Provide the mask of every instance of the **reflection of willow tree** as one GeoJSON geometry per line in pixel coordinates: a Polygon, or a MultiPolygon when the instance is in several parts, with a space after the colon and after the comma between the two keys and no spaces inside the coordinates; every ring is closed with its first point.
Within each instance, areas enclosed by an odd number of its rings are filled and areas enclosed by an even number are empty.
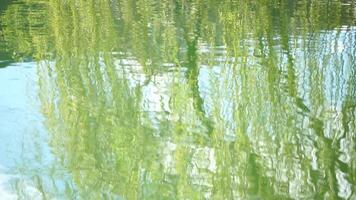
{"type": "Polygon", "coordinates": [[[47,124],[52,134],[52,145],[56,155],[61,156],[64,166],[72,173],[75,183],[79,189],[79,195],[85,199],[96,199],[119,194],[129,199],[137,199],[140,195],[141,181],[144,177],[142,170],[152,168],[152,171],[159,171],[154,162],[156,145],[149,127],[142,127],[140,119],[141,113],[139,109],[140,90],[130,90],[127,80],[117,74],[112,56],[110,51],[115,51],[117,46],[115,24],[110,14],[111,10],[107,2],[94,7],[93,2],[82,2],[80,10],[72,6],[54,2],[50,4],[53,20],[51,25],[56,53],[56,61],[51,68],[46,64],[47,73],[41,73],[41,81],[55,81],[55,91],[51,87],[46,90],[50,82],[41,82],[41,86],[46,92],[56,92],[49,96],[43,92],[42,96],[44,112],[48,119],[47,124]],[[88,13],[91,17],[85,17],[88,13]],[[63,31],[63,26],[67,31],[63,31]]]}
{"type": "MultiPolygon", "coordinates": [[[[351,191],[346,195],[341,193],[345,188],[352,189],[347,183],[354,183],[353,166],[353,159],[340,161],[341,157],[347,155],[353,157],[354,142],[350,134],[343,139],[339,137],[354,123],[354,119],[342,127],[330,124],[341,122],[336,117],[341,109],[337,104],[341,101],[345,101],[339,92],[331,91],[333,87],[355,89],[352,81],[345,85],[338,85],[353,75],[350,71],[354,57],[353,46],[346,47],[344,52],[338,53],[330,52],[334,47],[329,44],[330,40],[339,42],[346,37],[345,45],[354,42],[350,35],[339,33],[331,34],[309,33],[309,30],[292,30],[300,27],[287,15],[291,12],[276,12],[264,17],[258,17],[253,20],[247,19],[242,15],[239,22],[233,19],[225,21],[230,29],[226,33],[229,45],[236,47],[232,51],[233,57],[242,59],[235,65],[227,66],[227,73],[232,73],[230,82],[236,81],[235,87],[237,91],[231,96],[237,130],[237,139],[234,148],[239,149],[238,153],[233,156],[238,167],[242,173],[251,172],[255,176],[245,176],[241,173],[237,178],[241,189],[239,195],[250,192],[254,194],[258,193],[262,196],[270,195],[274,192],[282,198],[286,198],[290,195],[311,198],[319,198],[323,197],[336,198],[340,195],[351,196],[351,191]],[[254,60],[249,56],[251,45],[247,45],[241,39],[235,40],[237,33],[242,35],[251,33],[251,27],[256,27],[253,44],[257,45],[253,49],[260,59],[254,60]],[[338,74],[331,83],[326,77],[331,73],[338,74]],[[332,92],[331,102],[327,102],[325,90],[332,92]],[[350,146],[341,147],[339,143],[349,141],[350,146]],[[337,178],[341,175],[346,179],[346,183],[337,178]],[[256,178],[261,180],[243,180],[250,177],[256,178]],[[350,75],[344,72],[346,66],[348,72],[350,75]],[[244,152],[240,149],[252,149],[244,152]],[[297,39],[301,34],[305,37],[297,39]],[[272,18],[276,15],[277,22],[272,18]],[[244,188],[242,183],[246,183],[244,188]]],[[[273,11],[273,7],[267,6],[261,6],[256,8],[256,13],[264,13],[273,11]]],[[[354,113],[354,102],[349,102],[348,113],[354,113]]],[[[314,28],[320,26],[318,21],[306,23],[314,28]]],[[[226,13],[227,16],[235,16],[240,13],[233,13],[226,13]]],[[[222,95],[228,91],[223,91],[216,96],[222,95]]],[[[335,19],[339,19],[336,14],[335,19]]]]}
{"type": "MultiPolygon", "coordinates": [[[[21,55],[31,55],[40,61],[51,57],[52,61],[41,61],[39,67],[42,106],[51,135],[53,151],[72,175],[80,196],[84,198],[98,198],[122,196],[128,199],[175,199],[198,198],[204,195],[213,199],[225,199],[258,197],[286,199],[291,198],[326,198],[351,197],[355,182],[355,71],[352,65],[355,61],[355,40],[349,32],[332,30],[351,23],[344,15],[351,15],[355,6],[344,6],[342,1],[291,2],[287,1],[237,1],[217,3],[213,1],[99,1],[69,1],[65,2],[52,0],[47,3],[27,3],[10,6],[4,16],[4,39],[21,55]],[[157,90],[164,90],[170,98],[168,110],[151,112],[143,104],[154,99],[143,92],[153,85],[157,90]],[[156,86],[155,79],[166,77],[171,80],[164,82],[164,86],[156,86]],[[133,78],[140,75],[146,76],[143,83],[133,78]],[[19,24],[11,26],[15,14],[19,24]],[[34,7],[41,8],[42,13],[33,11],[34,7]],[[141,66],[142,70],[138,72],[135,65],[141,66]]],[[[168,102],[159,101],[161,108],[168,102]]]]}

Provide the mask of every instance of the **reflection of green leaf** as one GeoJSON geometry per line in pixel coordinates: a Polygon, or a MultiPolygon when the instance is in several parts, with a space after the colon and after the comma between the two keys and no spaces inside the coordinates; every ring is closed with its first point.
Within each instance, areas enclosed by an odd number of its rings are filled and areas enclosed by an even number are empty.
{"type": "MultiPolygon", "coordinates": [[[[337,178],[338,171],[342,171],[348,184],[355,184],[353,159],[341,163],[340,156],[354,158],[355,108],[353,101],[354,78],[346,74],[354,74],[351,68],[354,54],[348,53],[351,59],[344,59],[344,53],[332,53],[326,41],[341,41],[329,31],[345,24],[342,17],[341,1],[328,2],[324,1],[303,2],[277,1],[164,1],[143,0],[139,1],[68,1],[50,0],[48,1],[24,1],[9,6],[1,17],[2,32],[9,52],[16,52],[15,60],[33,56],[39,63],[38,67],[41,104],[53,152],[72,176],[73,182],[65,185],[67,198],[100,199],[202,199],[246,199],[337,198],[341,190],[337,178]],[[337,92],[325,90],[331,74],[334,84],[345,83],[337,86],[337,92]],[[341,114],[337,109],[340,103],[342,110],[341,114]],[[330,102],[328,94],[334,95],[330,102]],[[167,104],[162,100],[167,96],[167,104]],[[324,9],[331,6],[336,9],[324,9]]],[[[345,51],[352,51],[353,47],[345,47],[345,51]]]]}

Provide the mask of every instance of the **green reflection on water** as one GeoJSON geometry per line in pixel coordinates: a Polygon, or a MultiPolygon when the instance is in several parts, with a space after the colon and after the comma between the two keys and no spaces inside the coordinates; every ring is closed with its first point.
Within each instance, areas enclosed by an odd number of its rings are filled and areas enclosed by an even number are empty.
{"type": "MultiPolygon", "coordinates": [[[[1,19],[1,55],[6,55],[11,60],[35,59],[38,63],[41,106],[49,136],[53,155],[72,177],[74,187],[66,186],[65,198],[98,199],[322,199],[356,198],[355,174],[356,92],[355,4],[351,1],[212,1],[161,1],[149,0],[129,1],[119,0],[37,1],[16,1],[4,8],[1,19]]],[[[43,195],[50,199],[52,193],[43,190],[43,195]]]]}

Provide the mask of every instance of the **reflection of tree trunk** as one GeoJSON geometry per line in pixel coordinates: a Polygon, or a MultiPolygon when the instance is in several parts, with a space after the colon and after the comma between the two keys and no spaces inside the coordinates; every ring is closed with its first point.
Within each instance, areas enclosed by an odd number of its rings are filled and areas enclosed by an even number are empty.
{"type": "Polygon", "coordinates": [[[200,27],[202,23],[201,20],[201,14],[197,12],[197,18],[190,24],[191,19],[186,19],[185,15],[185,11],[181,10],[182,5],[176,5],[176,13],[181,13],[176,16],[178,24],[181,24],[184,30],[183,36],[187,46],[187,64],[186,62],[187,72],[186,76],[189,85],[192,91],[193,103],[194,108],[198,113],[198,115],[202,121],[202,122],[207,129],[208,136],[212,133],[213,129],[213,122],[209,118],[206,113],[204,107],[204,100],[201,98],[199,88],[199,79],[198,81],[199,75],[198,59],[197,50],[198,40],[201,36],[200,31],[201,33],[200,27]],[[190,33],[194,34],[193,37],[189,35],[190,33]]]}
{"type": "Polygon", "coordinates": [[[287,56],[287,75],[288,91],[290,96],[294,101],[295,105],[303,112],[306,113],[310,112],[309,108],[305,105],[302,98],[298,96],[297,91],[298,91],[297,86],[297,78],[294,66],[295,66],[294,61],[294,59],[291,53],[289,43],[289,35],[287,31],[288,29],[287,25],[290,23],[287,20],[287,16],[281,16],[280,19],[281,19],[280,26],[280,32],[282,43],[282,48],[285,52],[287,56]]]}
{"type": "Polygon", "coordinates": [[[210,135],[212,133],[213,129],[213,124],[212,122],[206,114],[204,107],[204,100],[201,98],[199,88],[199,83],[198,79],[199,75],[199,71],[197,63],[197,37],[196,37],[192,40],[194,41],[189,41],[189,39],[185,40],[187,41],[187,65],[188,71],[186,75],[186,77],[190,86],[191,87],[194,107],[197,111],[203,123],[208,130],[208,134],[210,135]]]}

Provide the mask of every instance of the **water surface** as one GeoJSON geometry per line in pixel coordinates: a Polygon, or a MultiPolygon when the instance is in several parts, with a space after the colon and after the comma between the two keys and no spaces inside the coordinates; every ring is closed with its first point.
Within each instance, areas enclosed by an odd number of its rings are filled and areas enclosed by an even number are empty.
{"type": "Polygon", "coordinates": [[[283,0],[277,1],[207,1],[105,0],[49,1],[2,0],[0,4],[0,197],[7,199],[356,199],[356,4],[346,0],[292,1],[283,0]]]}

